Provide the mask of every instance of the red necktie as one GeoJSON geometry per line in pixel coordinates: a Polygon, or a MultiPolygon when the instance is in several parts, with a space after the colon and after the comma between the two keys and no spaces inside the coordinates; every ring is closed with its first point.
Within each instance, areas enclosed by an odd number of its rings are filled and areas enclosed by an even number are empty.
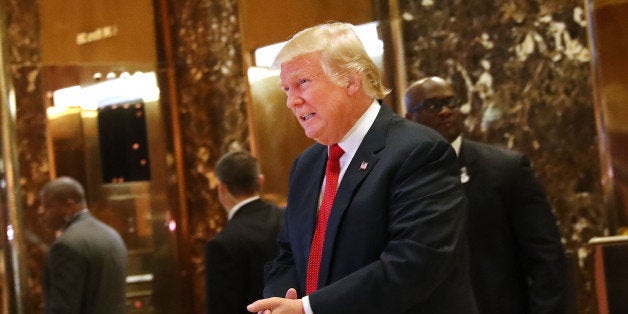
{"type": "Polygon", "coordinates": [[[327,224],[333,202],[336,194],[340,169],[339,159],[345,152],[336,144],[329,147],[329,156],[327,161],[325,177],[326,182],[322,201],[318,213],[318,217],[316,226],[310,249],[310,253],[308,261],[306,284],[306,294],[309,294],[317,289],[320,264],[322,255],[323,247],[327,224]]]}

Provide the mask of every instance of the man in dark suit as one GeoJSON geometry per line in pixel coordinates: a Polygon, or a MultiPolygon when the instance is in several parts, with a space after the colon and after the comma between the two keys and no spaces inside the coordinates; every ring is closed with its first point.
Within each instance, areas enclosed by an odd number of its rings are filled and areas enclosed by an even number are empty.
{"type": "Polygon", "coordinates": [[[260,199],[260,190],[263,180],[257,160],[247,152],[232,152],[223,156],[216,165],[216,175],[218,179],[218,197],[228,216],[228,222],[216,236],[206,244],[205,261],[207,304],[207,314],[224,314],[247,313],[246,305],[262,297],[264,283],[263,274],[264,264],[274,258],[278,252],[277,237],[283,222],[283,210],[260,199]]]}
{"type": "Polygon", "coordinates": [[[395,114],[384,103],[378,102],[387,92],[381,84],[378,69],[368,56],[349,23],[327,23],[298,32],[281,50],[275,61],[281,68],[280,78],[282,87],[287,94],[287,106],[292,110],[308,137],[318,141],[296,159],[291,170],[285,224],[279,237],[280,254],[266,269],[265,299],[254,302],[248,308],[250,312],[283,313],[414,313],[476,313],[468,272],[468,253],[465,234],[466,218],[465,198],[459,181],[456,157],[450,145],[430,129],[410,122],[395,114]]]}
{"type": "Polygon", "coordinates": [[[405,93],[406,118],[435,129],[450,142],[458,154],[461,166],[460,179],[464,186],[468,201],[469,215],[468,233],[471,261],[471,277],[479,311],[483,314],[548,313],[563,314],[566,282],[564,253],[555,219],[542,188],[536,180],[527,158],[520,153],[472,141],[462,137],[463,116],[459,109],[460,103],[456,98],[450,83],[438,77],[430,77],[414,82],[405,93]]]}
{"type": "Polygon", "coordinates": [[[39,213],[45,224],[52,230],[62,230],[60,236],[53,242],[48,254],[43,282],[45,305],[45,313],[121,314],[126,312],[125,299],[127,250],[123,241],[116,231],[92,216],[86,206],[84,190],[80,183],[70,177],[61,177],[47,183],[40,192],[41,202],[39,213]]]}

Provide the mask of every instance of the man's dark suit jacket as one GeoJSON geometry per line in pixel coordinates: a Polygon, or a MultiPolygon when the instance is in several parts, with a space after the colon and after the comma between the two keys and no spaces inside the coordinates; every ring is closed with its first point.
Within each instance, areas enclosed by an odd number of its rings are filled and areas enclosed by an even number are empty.
{"type": "MultiPolygon", "coordinates": [[[[308,296],[314,314],[343,313],[448,313],[476,313],[470,284],[466,232],[466,210],[464,193],[460,184],[456,154],[448,143],[432,130],[402,118],[382,104],[376,120],[364,138],[341,180],[329,219],[320,269],[319,289],[308,296]]],[[[327,147],[315,143],[296,159],[291,170],[285,224],[279,237],[280,255],[267,267],[265,297],[284,296],[287,289],[294,286],[301,298],[304,294],[307,263],[327,156],[327,147]]]]}
{"type": "Polygon", "coordinates": [[[76,216],[69,222],[61,235],[53,243],[49,251],[45,270],[44,281],[45,313],[119,314],[126,313],[125,300],[127,250],[122,239],[115,230],[93,217],[90,213],[86,212],[76,216]]]}
{"type": "Polygon", "coordinates": [[[468,198],[469,216],[469,241],[471,261],[471,277],[479,309],[481,314],[551,313],[564,314],[563,303],[565,284],[565,259],[556,222],[542,188],[536,180],[527,158],[521,154],[496,147],[463,139],[460,151],[460,161],[466,172],[468,181],[463,184],[468,198]]]}
{"type": "Polygon", "coordinates": [[[247,305],[261,298],[264,284],[263,275],[264,264],[276,257],[278,249],[277,242],[277,235],[283,223],[283,210],[259,199],[243,205],[232,218],[216,236],[206,244],[205,261],[207,304],[207,313],[216,314],[249,313],[246,309],[247,305]]]}

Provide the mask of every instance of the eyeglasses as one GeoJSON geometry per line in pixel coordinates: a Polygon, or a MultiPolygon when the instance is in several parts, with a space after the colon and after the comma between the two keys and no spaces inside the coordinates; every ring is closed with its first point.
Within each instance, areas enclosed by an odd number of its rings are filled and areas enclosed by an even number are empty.
{"type": "Polygon", "coordinates": [[[451,110],[455,110],[460,108],[461,104],[454,96],[443,98],[432,98],[426,99],[414,107],[409,110],[408,109],[408,113],[412,113],[417,111],[422,108],[431,113],[439,113],[443,107],[447,107],[451,110]]]}

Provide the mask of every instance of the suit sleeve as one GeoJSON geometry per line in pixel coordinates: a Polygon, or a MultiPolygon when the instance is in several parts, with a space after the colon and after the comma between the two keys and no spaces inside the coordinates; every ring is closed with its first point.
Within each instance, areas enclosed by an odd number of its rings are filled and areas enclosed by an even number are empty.
{"type": "Polygon", "coordinates": [[[206,244],[205,259],[206,288],[207,298],[207,314],[234,313],[240,313],[245,311],[242,305],[246,302],[245,297],[246,293],[243,289],[245,280],[242,273],[242,269],[247,269],[240,265],[243,263],[242,259],[234,255],[223,243],[211,240],[206,244]]]}
{"type": "MultiPolygon", "coordinates": [[[[385,204],[381,210],[387,211],[389,236],[387,244],[377,260],[339,280],[310,294],[310,302],[314,313],[403,313],[428,299],[452,274],[459,265],[462,251],[466,249],[465,235],[466,217],[466,200],[458,178],[457,160],[454,151],[447,143],[438,141],[426,141],[415,147],[410,153],[398,154],[401,160],[399,168],[393,166],[387,173],[391,178],[379,178],[371,174],[373,180],[382,183],[368,182],[380,190],[385,190],[386,200],[382,202],[373,200],[373,206],[385,204]],[[364,298],[376,298],[377,302],[364,302],[364,298]]],[[[372,195],[362,196],[372,200],[372,195]]]]}
{"type": "Polygon", "coordinates": [[[509,182],[513,182],[509,192],[512,197],[508,205],[511,222],[514,228],[515,235],[522,254],[523,265],[527,274],[529,286],[530,313],[564,313],[564,297],[566,285],[565,260],[564,252],[560,239],[559,231],[549,203],[542,188],[535,178],[528,159],[522,155],[514,165],[513,177],[509,178],[509,182]]]}
{"type": "Polygon", "coordinates": [[[80,313],[81,309],[81,302],[85,288],[86,275],[88,270],[88,262],[86,257],[72,248],[61,242],[54,244],[51,248],[48,256],[49,288],[45,303],[46,313],[61,313],[65,314],[80,313]]]}

